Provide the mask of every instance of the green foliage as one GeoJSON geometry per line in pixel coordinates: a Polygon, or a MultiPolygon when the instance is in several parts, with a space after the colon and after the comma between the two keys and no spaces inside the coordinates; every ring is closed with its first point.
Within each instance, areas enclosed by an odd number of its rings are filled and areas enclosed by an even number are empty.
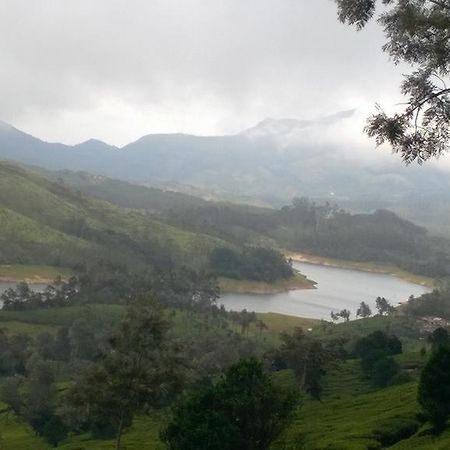
{"type": "Polygon", "coordinates": [[[448,345],[442,345],[435,350],[421,373],[418,391],[418,400],[428,418],[434,426],[437,431],[441,432],[444,428],[450,413],[450,350],[448,345]]]}
{"type": "Polygon", "coordinates": [[[370,262],[397,267],[416,274],[434,277],[444,277],[449,274],[450,248],[450,240],[433,238],[428,235],[425,229],[403,219],[388,210],[378,210],[371,214],[351,214],[327,203],[317,204],[305,198],[297,198],[292,201],[292,205],[285,206],[278,210],[215,204],[172,212],[168,219],[171,223],[188,229],[231,241],[241,246],[251,243],[258,245],[262,242],[295,251],[352,261],[370,262]]]}
{"type": "Polygon", "coordinates": [[[404,80],[401,86],[401,94],[408,97],[407,107],[401,112],[389,117],[383,110],[369,118],[366,130],[369,136],[375,137],[378,145],[388,141],[395,152],[399,152],[407,163],[414,161],[421,163],[431,157],[436,156],[448,151],[450,142],[450,90],[446,84],[450,68],[450,8],[447,1],[429,0],[386,0],[378,2],[374,0],[337,0],[340,21],[355,25],[359,30],[374,16],[377,2],[387,6],[379,16],[378,22],[383,27],[386,39],[383,50],[388,53],[395,63],[405,62],[414,68],[413,72],[404,76],[404,80]]]}
{"type": "Polygon", "coordinates": [[[380,331],[376,331],[365,337],[360,338],[355,345],[354,352],[361,360],[362,367],[366,375],[371,378],[374,384],[381,387],[387,386],[398,372],[399,369],[397,364],[391,356],[402,353],[402,345],[399,339],[394,336],[389,336],[380,331]]]}
{"type": "Polygon", "coordinates": [[[182,258],[188,254],[204,261],[209,251],[221,242],[206,236],[201,237],[153,220],[140,213],[127,210],[100,200],[85,197],[57,183],[52,183],[41,177],[9,163],[0,162],[0,263],[45,264],[55,266],[63,266],[78,269],[86,265],[90,266],[104,260],[130,266],[141,270],[149,265],[161,266],[164,261],[175,257],[182,258]]]}
{"type": "Polygon", "coordinates": [[[147,412],[175,392],[181,380],[176,373],[181,371],[180,365],[181,361],[165,341],[169,325],[160,308],[150,300],[141,299],[129,307],[125,318],[117,331],[110,340],[110,349],[98,363],[87,367],[78,378],[67,394],[66,399],[66,420],[70,423],[78,423],[81,428],[88,427],[94,432],[107,435],[111,433],[116,436],[116,448],[119,449],[123,430],[131,425],[134,415],[138,412],[147,412]]]}
{"type": "Polygon", "coordinates": [[[170,450],[233,450],[238,448],[244,450],[264,450],[269,448],[270,444],[283,428],[295,401],[293,392],[281,392],[275,388],[268,376],[264,374],[261,364],[255,358],[241,361],[228,369],[223,378],[217,383],[191,395],[180,404],[175,411],[172,421],[162,435],[170,450]]]}
{"type": "Polygon", "coordinates": [[[322,378],[325,373],[325,365],[331,363],[332,357],[325,351],[320,342],[314,340],[305,335],[301,328],[296,328],[292,334],[283,333],[281,337],[282,343],[275,356],[275,365],[288,367],[294,372],[300,387],[310,394],[315,399],[320,400],[322,388],[322,378]]]}
{"type": "Polygon", "coordinates": [[[247,247],[242,252],[238,252],[229,248],[217,248],[212,251],[209,259],[212,270],[219,276],[237,279],[247,279],[260,281],[273,282],[280,279],[288,279],[294,275],[291,265],[287,262],[282,254],[274,250],[260,247],[247,247]]]}
{"type": "Polygon", "coordinates": [[[359,317],[364,318],[368,317],[372,315],[372,312],[369,306],[365,302],[361,302],[361,303],[356,312],[356,316],[359,317]]]}

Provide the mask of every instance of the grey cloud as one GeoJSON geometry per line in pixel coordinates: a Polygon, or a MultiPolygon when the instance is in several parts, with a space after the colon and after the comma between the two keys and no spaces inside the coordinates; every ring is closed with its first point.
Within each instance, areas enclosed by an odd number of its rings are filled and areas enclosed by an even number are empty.
{"type": "Polygon", "coordinates": [[[161,131],[179,131],[208,134],[238,131],[268,116],[307,119],[358,106],[355,102],[372,103],[384,96],[395,98],[400,74],[380,51],[383,38],[376,25],[358,33],[337,23],[334,3],[327,0],[74,0],[3,0],[0,5],[0,97],[0,118],[25,128],[41,137],[76,142],[94,136],[119,144],[145,133],[161,131]],[[72,126],[77,120],[82,126],[72,126]]]}

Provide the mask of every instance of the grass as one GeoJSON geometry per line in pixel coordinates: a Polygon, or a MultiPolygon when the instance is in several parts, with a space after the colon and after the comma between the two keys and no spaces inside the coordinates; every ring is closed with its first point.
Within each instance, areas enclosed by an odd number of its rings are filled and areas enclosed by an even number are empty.
{"type": "Polygon", "coordinates": [[[270,283],[252,280],[239,280],[222,277],[219,278],[219,285],[222,293],[256,294],[274,294],[297,289],[309,289],[314,288],[315,283],[302,274],[298,273],[291,277],[292,278],[279,280],[270,283]]]}
{"type": "Polygon", "coordinates": [[[297,412],[292,422],[274,449],[297,449],[320,450],[324,449],[343,450],[355,450],[382,449],[385,442],[395,440],[396,433],[413,433],[421,426],[416,418],[418,410],[416,399],[417,383],[412,382],[375,391],[363,377],[357,361],[347,361],[331,369],[325,378],[322,402],[307,399],[297,412]]]}
{"type": "Polygon", "coordinates": [[[36,436],[30,426],[20,420],[11,413],[2,413],[0,416],[0,449],[5,450],[48,450],[50,446],[42,439],[36,436]]]}
{"type": "Polygon", "coordinates": [[[19,281],[25,281],[33,283],[44,283],[51,282],[59,276],[66,279],[73,275],[73,271],[71,269],[44,265],[25,265],[16,264],[12,265],[0,265],[0,280],[12,282],[19,281]]]}
{"type": "Polygon", "coordinates": [[[11,334],[26,334],[32,337],[34,337],[42,333],[54,334],[56,330],[56,326],[41,324],[29,323],[18,321],[13,320],[9,321],[0,321],[0,328],[5,330],[11,334]]]}
{"type": "Polygon", "coordinates": [[[291,331],[295,328],[299,327],[305,330],[312,328],[316,328],[320,324],[319,320],[286,315],[277,313],[257,313],[257,317],[264,322],[267,326],[269,331],[276,333],[287,332],[291,331]]]}
{"type": "MultiPolygon", "coordinates": [[[[0,416],[0,449],[5,450],[49,450],[51,446],[35,434],[29,425],[19,419],[11,413],[2,413],[0,416]]],[[[163,450],[166,448],[159,438],[159,433],[166,420],[162,414],[154,414],[150,416],[136,418],[129,430],[124,434],[122,442],[123,446],[122,448],[128,450],[140,450],[144,449],[163,450]]],[[[115,448],[115,441],[112,439],[101,440],[97,439],[92,439],[90,435],[84,434],[85,435],[71,436],[59,444],[57,448],[63,450],[111,450],[115,448]]]]}
{"type": "MultiPolygon", "coordinates": [[[[155,414],[147,417],[139,417],[134,420],[133,424],[127,432],[123,435],[122,442],[123,449],[130,450],[141,450],[145,449],[158,450],[163,450],[166,448],[159,438],[159,434],[162,427],[166,420],[162,414],[155,414]]],[[[80,436],[74,436],[66,442],[59,445],[57,449],[66,450],[111,450],[115,448],[115,440],[99,440],[93,439],[88,435],[82,435],[80,436]]]]}
{"type": "Polygon", "coordinates": [[[421,285],[432,288],[435,286],[435,279],[421,275],[413,274],[397,267],[390,265],[383,265],[371,262],[359,262],[326,257],[320,256],[296,253],[285,251],[284,253],[295,261],[303,262],[340,268],[387,274],[392,275],[396,277],[412,283],[421,285]]]}
{"type": "Polygon", "coordinates": [[[75,319],[80,318],[87,318],[101,323],[108,322],[119,322],[125,312],[125,307],[118,305],[109,305],[92,304],[83,306],[74,306],[33,310],[15,311],[0,311],[0,326],[10,321],[31,324],[58,326],[70,326],[75,319]]]}

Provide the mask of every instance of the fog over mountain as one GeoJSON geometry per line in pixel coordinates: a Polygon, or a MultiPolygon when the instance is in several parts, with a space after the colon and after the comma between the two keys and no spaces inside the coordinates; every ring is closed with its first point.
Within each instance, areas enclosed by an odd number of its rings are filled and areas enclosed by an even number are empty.
{"type": "MultiPolygon", "coordinates": [[[[345,128],[346,121],[351,121],[355,112],[350,110],[311,120],[267,119],[253,127],[234,135],[224,136],[197,136],[182,134],[161,134],[147,135],[121,148],[115,147],[94,139],[73,146],[45,142],[4,123],[0,127],[0,158],[13,160],[54,170],[65,169],[89,172],[136,183],[163,187],[204,196],[247,201],[275,206],[286,204],[295,196],[304,196],[336,202],[341,205],[359,210],[370,210],[376,208],[391,208],[428,225],[429,218],[420,215],[436,215],[436,211],[426,214],[431,198],[436,209],[449,198],[450,184],[448,174],[431,166],[420,167],[405,166],[396,158],[371,157],[367,153],[333,139],[333,130],[345,128]]],[[[372,151],[378,157],[381,153],[372,151]]]]}

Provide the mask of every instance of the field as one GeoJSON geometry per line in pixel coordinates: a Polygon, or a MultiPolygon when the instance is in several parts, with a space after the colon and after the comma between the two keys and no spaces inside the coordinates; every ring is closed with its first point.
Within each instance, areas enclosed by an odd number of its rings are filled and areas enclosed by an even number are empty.
{"type": "MultiPolygon", "coordinates": [[[[322,400],[316,401],[304,397],[290,424],[277,442],[273,446],[271,450],[375,450],[386,448],[398,450],[433,449],[443,450],[450,448],[450,431],[438,436],[429,434],[429,427],[418,418],[419,408],[416,400],[417,384],[417,372],[403,382],[383,389],[375,389],[362,373],[359,361],[350,359],[330,365],[324,378],[322,400]]],[[[256,315],[269,326],[263,333],[251,326],[249,339],[254,339],[261,352],[279,343],[278,332],[291,330],[295,327],[313,328],[311,334],[325,341],[332,337],[352,336],[369,333],[375,329],[396,330],[404,337],[404,353],[395,357],[400,366],[423,366],[426,359],[421,353],[419,347],[425,345],[412,334],[408,337],[409,327],[414,328],[405,317],[378,317],[336,325],[328,329],[317,321],[269,313],[256,315]]],[[[0,327],[15,333],[26,333],[34,336],[43,331],[52,333],[61,325],[70,325],[78,316],[101,322],[117,323],[124,314],[124,307],[116,305],[88,305],[33,311],[0,311],[0,327]]],[[[161,450],[165,448],[158,435],[168,419],[167,412],[158,412],[150,415],[138,417],[122,439],[125,450],[161,450]]],[[[0,404],[0,448],[7,450],[46,450],[50,447],[32,432],[28,425],[10,413],[0,404]]],[[[205,340],[213,334],[219,336],[227,331],[217,323],[194,317],[189,313],[171,310],[167,312],[173,323],[172,333],[176,336],[190,335],[205,340]]],[[[70,437],[57,447],[63,450],[109,450],[114,448],[114,440],[96,440],[87,434],[70,437]]],[[[274,375],[275,382],[281,384],[291,383],[293,379],[291,371],[281,371],[274,375]]]]}

